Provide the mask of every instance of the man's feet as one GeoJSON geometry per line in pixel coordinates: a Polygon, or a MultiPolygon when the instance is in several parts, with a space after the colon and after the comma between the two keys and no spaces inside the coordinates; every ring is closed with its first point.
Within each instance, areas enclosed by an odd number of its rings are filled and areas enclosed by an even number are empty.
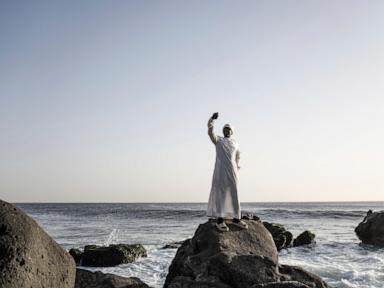
{"type": "Polygon", "coordinates": [[[242,220],[241,220],[234,218],[232,222],[232,224],[239,227],[243,229],[248,229],[248,225],[242,220]]]}
{"type": "Polygon", "coordinates": [[[229,230],[229,229],[225,222],[220,222],[222,223],[216,223],[216,227],[217,227],[219,231],[224,232],[230,231],[229,230]]]}

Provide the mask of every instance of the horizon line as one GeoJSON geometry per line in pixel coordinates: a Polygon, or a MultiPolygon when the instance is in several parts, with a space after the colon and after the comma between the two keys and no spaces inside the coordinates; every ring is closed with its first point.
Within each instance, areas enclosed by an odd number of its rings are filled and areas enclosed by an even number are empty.
{"type": "MultiPolygon", "coordinates": [[[[140,202],[142,201],[136,202],[118,202],[120,201],[112,202],[62,202],[56,201],[52,202],[48,201],[49,202],[42,202],[35,201],[31,202],[8,202],[15,204],[207,204],[209,201],[203,202],[140,202]]],[[[384,200],[378,200],[358,201],[354,200],[352,201],[262,201],[258,202],[252,201],[239,202],[242,204],[253,204],[257,203],[264,204],[269,204],[273,203],[277,204],[282,203],[298,203],[302,204],[323,203],[371,203],[384,202],[384,200]]]]}

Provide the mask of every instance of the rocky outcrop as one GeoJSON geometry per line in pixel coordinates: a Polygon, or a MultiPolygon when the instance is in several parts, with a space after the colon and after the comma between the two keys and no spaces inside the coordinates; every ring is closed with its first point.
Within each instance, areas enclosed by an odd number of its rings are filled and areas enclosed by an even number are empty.
{"type": "Polygon", "coordinates": [[[306,230],[294,239],[293,244],[294,247],[306,245],[311,245],[315,244],[315,234],[307,230],[306,230]]]}
{"type": "Polygon", "coordinates": [[[302,288],[306,287],[321,288],[330,287],[318,277],[300,268],[278,264],[278,252],[272,237],[261,221],[249,220],[244,219],[250,228],[244,230],[229,223],[230,232],[219,232],[215,226],[215,221],[210,221],[199,225],[192,239],[186,239],[178,250],[169,268],[169,272],[165,281],[164,288],[190,288],[194,287],[219,288],[298,287],[302,288]]]}
{"type": "Polygon", "coordinates": [[[384,247],[384,211],[378,212],[373,212],[369,210],[366,216],[360,224],[355,228],[355,232],[361,241],[365,244],[369,244],[381,247],[384,247]]]}
{"type": "Polygon", "coordinates": [[[293,236],[291,232],[286,230],[283,225],[275,223],[263,222],[263,224],[266,228],[271,234],[275,243],[277,249],[278,249],[279,252],[281,249],[291,247],[293,236]]]}
{"type": "Polygon", "coordinates": [[[147,285],[138,278],[134,277],[129,277],[129,278],[116,275],[112,274],[106,274],[99,271],[93,272],[86,270],[77,268],[76,277],[75,288],[148,288],[149,286],[147,285]]]}
{"type": "Polygon", "coordinates": [[[147,255],[145,248],[140,244],[112,244],[107,246],[88,245],[84,247],[84,251],[81,256],[81,260],[79,262],[82,266],[97,267],[108,267],[126,263],[130,263],[134,261],[140,257],[146,257],[147,255]]]}
{"type": "Polygon", "coordinates": [[[18,208],[11,204],[0,200],[0,287],[5,288],[36,287],[50,287],[73,288],[75,283],[75,276],[76,270],[75,263],[70,255],[62,248],[31,218],[18,208]]]}

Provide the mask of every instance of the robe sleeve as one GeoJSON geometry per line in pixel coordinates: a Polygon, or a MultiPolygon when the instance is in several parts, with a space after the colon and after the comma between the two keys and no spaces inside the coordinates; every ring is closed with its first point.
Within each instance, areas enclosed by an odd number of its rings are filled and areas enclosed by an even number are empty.
{"type": "Polygon", "coordinates": [[[210,118],[208,122],[208,134],[210,138],[214,145],[215,144],[216,146],[217,141],[217,137],[214,132],[214,124],[215,120],[211,118],[210,118]]]}
{"type": "Polygon", "coordinates": [[[240,151],[238,148],[236,151],[236,160],[235,158],[236,161],[237,169],[240,169],[239,163],[240,159],[240,151]]]}

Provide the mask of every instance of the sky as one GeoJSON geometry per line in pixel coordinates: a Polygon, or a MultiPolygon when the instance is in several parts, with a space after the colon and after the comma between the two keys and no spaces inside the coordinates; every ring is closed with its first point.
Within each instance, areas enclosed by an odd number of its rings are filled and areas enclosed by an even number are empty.
{"type": "Polygon", "coordinates": [[[239,198],[241,202],[330,201],[384,201],[384,195],[384,94],[384,1],[331,0],[323,1],[286,0],[276,1],[133,1],[0,1],[0,199],[12,202],[208,202],[215,159],[215,148],[207,136],[207,121],[214,111],[220,113],[214,130],[220,135],[224,123],[231,123],[241,152],[239,182],[239,198]]]}

